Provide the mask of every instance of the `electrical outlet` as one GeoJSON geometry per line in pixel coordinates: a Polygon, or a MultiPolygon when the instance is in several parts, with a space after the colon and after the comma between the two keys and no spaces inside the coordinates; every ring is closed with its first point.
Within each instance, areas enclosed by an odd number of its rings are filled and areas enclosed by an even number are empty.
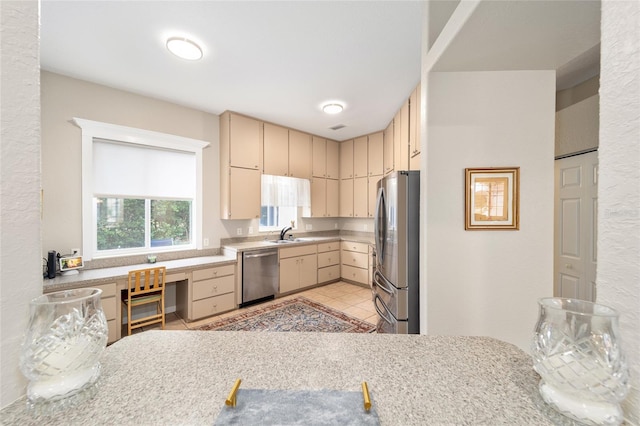
{"type": "Polygon", "coordinates": [[[368,226],[369,225],[365,224],[363,226],[363,231],[368,231],[368,226]]]}
{"type": "Polygon", "coordinates": [[[80,253],[80,249],[78,248],[71,248],[70,250],[70,254],[75,255],[79,255],[80,253]]]}
{"type": "Polygon", "coordinates": [[[209,240],[208,238],[204,238],[203,241],[203,245],[206,247],[210,246],[209,245],[209,240]]]}
{"type": "Polygon", "coordinates": [[[242,228],[237,228],[237,235],[239,235],[239,236],[243,234],[242,232],[242,228]]]}
{"type": "Polygon", "coordinates": [[[312,230],[312,224],[306,224],[305,226],[305,230],[309,231],[312,230]]]}
{"type": "Polygon", "coordinates": [[[338,229],[338,225],[336,222],[334,225],[334,229],[338,229]]]}
{"type": "Polygon", "coordinates": [[[253,227],[249,227],[248,230],[248,234],[252,234],[253,232],[253,227]]]}

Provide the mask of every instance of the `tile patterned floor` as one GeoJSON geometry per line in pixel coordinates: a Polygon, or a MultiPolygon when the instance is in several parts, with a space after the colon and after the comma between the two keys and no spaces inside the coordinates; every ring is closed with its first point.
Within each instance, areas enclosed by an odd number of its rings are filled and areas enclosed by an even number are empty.
{"type": "MultiPolygon", "coordinates": [[[[219,315],[201,320],[187,323],[174,313],[167,314],[165,320],[165,329],[170,330],[184,330],[198,327],[216,320],[248,311],[263,307],[268,304],[294,297],[301,296],[333,308],[354,317],[368,322],[374,324],[377,322],[377,315],[371,299],[371,290],[367,287],[352,284],[344,282],[336,282],[325,286],[317,287],[261,304],[243,308],[219,315]]],[[[157,325],[142,328],[134,331],[134,333],[159,328],[157,325]]]]}

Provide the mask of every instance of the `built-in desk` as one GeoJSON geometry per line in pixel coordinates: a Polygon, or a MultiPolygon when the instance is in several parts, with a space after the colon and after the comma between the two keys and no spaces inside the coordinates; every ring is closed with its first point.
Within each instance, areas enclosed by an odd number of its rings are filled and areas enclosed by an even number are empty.
{"type": "Polygon", "coordinates": [[[43,293],[86,287],[95,287],[103,290],[102,303],[109,327],[109,344],[121,338],[121,321],[122,315],[119,294],[127,287],[128,271],[156,266],[165,266],[167,270],[166,283],[176,283],[176,311],[183,319],[190,321],[234,309],[238,306],[235,288],[236,255],[207,256],[166,261],[153,264],[147,263],[116,267],[82,270],[78,274],[68,275],[59,275],[52,279],[44,279],[43,284],[43,293]],[[218,287],[215,282],[218,274],[225,279],[225,286],[218,287]],[[228,281],[232,281],[233,285],[229,286],[228,281]],[[217,295],[220,290],[225,293],[217,295]]]}

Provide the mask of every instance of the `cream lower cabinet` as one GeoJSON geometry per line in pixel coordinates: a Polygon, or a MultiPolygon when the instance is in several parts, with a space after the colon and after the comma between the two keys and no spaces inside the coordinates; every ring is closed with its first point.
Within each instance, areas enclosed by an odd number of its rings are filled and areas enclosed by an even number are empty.
{"type": "Polygon", "coordinates": [[[119,321],[116,320],[117,316],[118,306],[120,302],[116,297],[116,282],[107,284],[94,286],[92,287],[102,289],[101,304],[107,321],[108,329],[108,343],[113,343],[118,339],[117,330],[118,332],[119,321]]]}
{"type": "Polygon", "coordinates": [[[176,292],[176,297],[177,311],[180,316],[188,321],[192,321],[225,312],[236,308],[235,291],[235,264],[232,264],[192,271],[192,279],[188,282],[187,291],[176,292]]]}
{"type": "Polygon", "coordinates": [[[340,280],[340,243],[336,241],[327,243],[318,244],[317,248],[318,252],[318,283],[325,283],[340,280]]]}
{"type": "Polygon", "coordinates": [[[279,270],[280,284],[279,293],[285,293],[305,288],[317,284],[317,272],[318,268],[317,251],[317,245],[305,245],[296,247],[284,248],[279,249],[279,270]]]}
{"type": "Polygon", "coordinates": [[[346,241],[341,241],[341,275],[342,279],[353,282],[364,284],[369,284],[369,245],[365,243],[346,241]]]}

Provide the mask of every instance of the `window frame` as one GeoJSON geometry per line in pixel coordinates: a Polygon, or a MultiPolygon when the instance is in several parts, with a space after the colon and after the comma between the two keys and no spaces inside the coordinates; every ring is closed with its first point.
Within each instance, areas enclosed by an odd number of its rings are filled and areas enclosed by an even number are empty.
{"type": "Polygon", "coordinates": [[[202,213],[203,179],[202,150],[210,145],[209,142],[175,135],[83,119],[74,117],[71,121],[82,130],[82,219],[83,241],[83,256],[86,261],[96,258],[105,258],[162,251],[176,251],[203,248],[201,235],[203,222],[202,213]],[[137,249],[133,251],[127,248],[117,252],[103,253],[97,254],[97,246],[95,213],[92,166],[93,158],[93,146],[94,138],[129,143],[153,148],[178,150],[195,154],[196,160],[196,187],[195,196],[192,203],[192,233],[193,243],[187,246],[172,246],[168,249],[158,250],[159,247],[137,249]]]}

